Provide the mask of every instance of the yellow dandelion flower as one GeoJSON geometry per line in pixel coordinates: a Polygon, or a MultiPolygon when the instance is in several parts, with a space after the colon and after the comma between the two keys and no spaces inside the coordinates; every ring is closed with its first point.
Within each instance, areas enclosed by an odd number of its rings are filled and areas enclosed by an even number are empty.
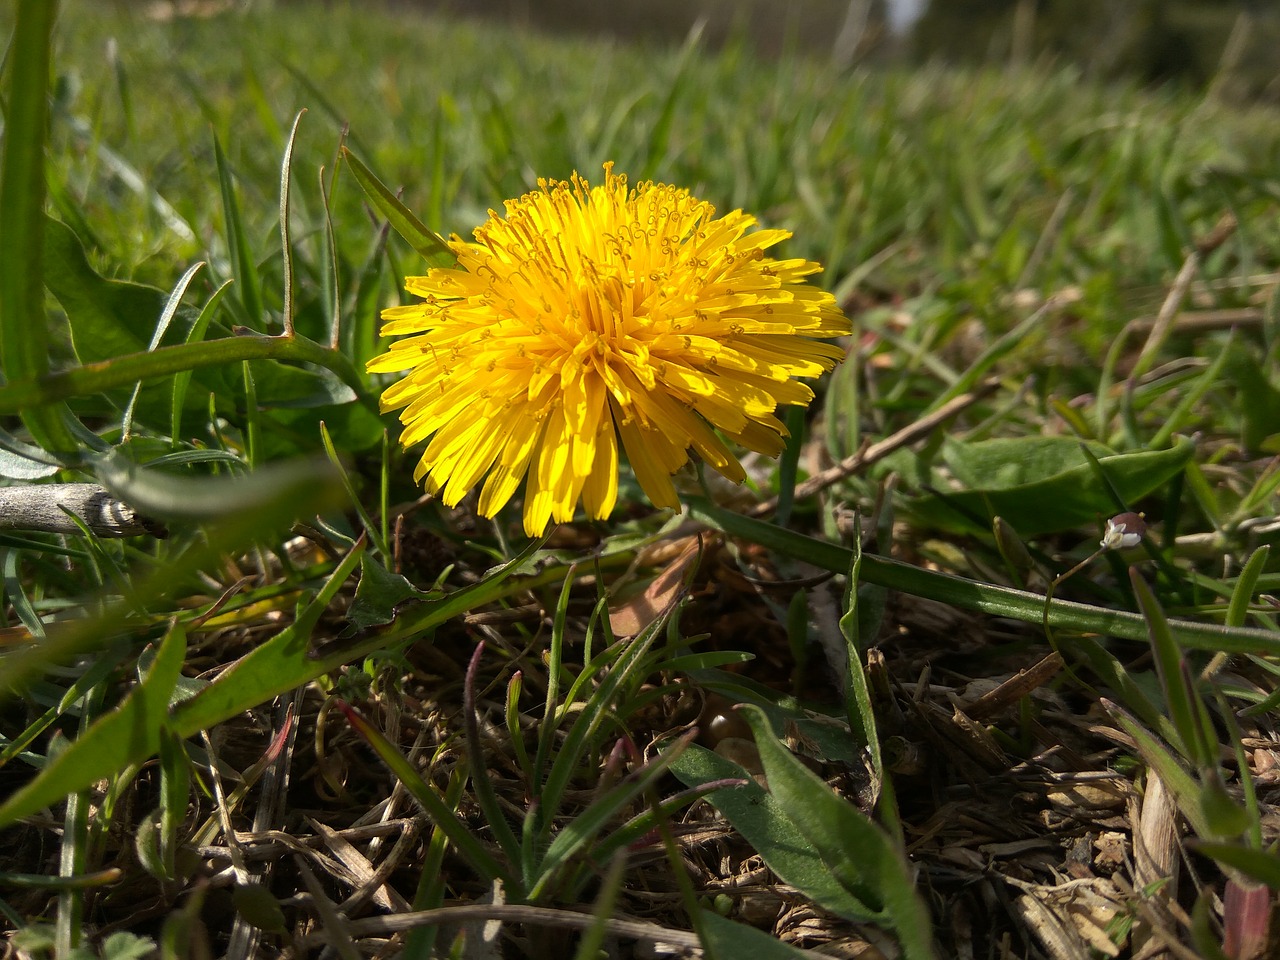
{"type": "Polygon", "coordinates": [[[788,432],[774,413],[780,404],[807,404],[815,394],[795,377],[817,377],[843,357],[842,348],[820,340],[850,333],[850,325],[832,296],[804,281],[821,267],[803,259],[773,260],[764,250],[791,236],[786,230],[754,230],[755,219],[739,210],[718,218],[713,206],[674,186],[646,181],[633,188],[606,163],[604,185],[593,187],[575,173],[570,182],[538,180],[538,189],[510,202],[474,231],[475,243],[451,238],[457,265],[406,279],[406,289],[422,301],[384,310],[382,335],[401,338],[367,366],[371,372],[409,371],[381,395],[383,411],[401,409],[403,446],[427,444],[413,476],[452,506],[483,479],[478,510],[493,517],[525,481],[524,529],[534,537],[551,521],[571,521],[579,499],[590,517],[606,518],[616,502],[620,445],[646,495],[659,507],[680,508],[672,477],[689,459],[691,449],[729,480],[744,480],[743,468],[724,440],[776,457],[788,432]]]}

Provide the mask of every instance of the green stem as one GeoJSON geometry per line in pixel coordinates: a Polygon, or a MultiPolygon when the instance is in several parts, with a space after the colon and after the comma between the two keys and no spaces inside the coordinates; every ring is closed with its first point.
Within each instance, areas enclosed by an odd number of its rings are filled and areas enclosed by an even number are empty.
{"type": "Polygon", "coordinates": [[[16,381],[0,388],[0,414],[14,414],[35,406],[51,404],[71,397],[96,394],[109,389],[167,376],[201,367],[262,359],[271,359],[310,363],[331,370],[358,393],[364,392],[364,385],[350,361],[345,355],[299,335],[290,337],[248,335],[163,347],[150,351],[129,354],[30,379],[16,381]]]}
{"type": "MultiPolygon", "coordinates": [[[[863,552],[861,557],[860,580],[965,609],[1036,624],[1044,622],[1058,630],[1146,641],[1149,637],[1149,625],[1140,614],[1056,599],[1050,600],[1042,595],[919,568],[903,562],[863,552]]],[[[755,542],[833,572],[848,573],[854,560],[852,550],[786,530],[768,523],[722,509],[698,498],[689,502],[690,517],[727,534],[755,542]]],[[[1231,653],[1280,654],[1280,635],[1259,629],[1223,626],[1170,618],[1167,625],[1183,647],[1231,653]]]]}

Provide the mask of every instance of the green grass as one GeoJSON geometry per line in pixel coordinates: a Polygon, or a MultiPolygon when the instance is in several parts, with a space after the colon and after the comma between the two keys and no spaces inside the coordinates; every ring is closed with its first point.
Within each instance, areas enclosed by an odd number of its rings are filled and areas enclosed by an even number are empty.
{"type": "Polygon", "coordinates": [[[447,955],[464,916],[504,920],[507,956],[593,955],[605,937],[701,942],[711,955],[797,956],[797,949],[884,929],[910,958],[1040,948],[1016,898],[1054,906],[1068,848],[1115,912],[1109,935],[1134,952],[1159,931],[1211,956],[1244,921],[1214,897],[1280,876],[1266,807],[1276,702],[1280,389],[1277,253],[1280,248],[1280,115],[1157,91],[1085,83],[1074,71],[844,71],[794,57],[765,64],[741,48],[640,48],[317,3],[155,23],[131,5],[63,4],[46,69],[38,1],[0,8],[7,35],[0,326],[4,334],[0,473],[96,482],[169,526],[166,539],[0,530],[5,622],[0,642],[0,921],[31,956],[128,956],[154,942],[163,955],[274,956],[294,935],[352,956],[395,932],[408,956],[447,955]],[[848,360],[825,383],[782,467],[754,467],[747,502],[782,495],[777,521],[689,479],[689,522],[646,510],[629,475],[615,521],[573,524],[530,544],[512,508],[492,523],[422,502],[363,363],[378,351],[377,320],[442,232],[462,234],[542,177],[597,176],[605,160],[794,232],[785,255],[815,258],[856,324],[848,360]],[[1163,815],[1189,825],[1203,889],[1133,890],[1132,836],[1163,815]],[[807,476],[968,396],[964,410],[817,492],[793,497],[807,476]],[[1159,778],[1169,806],[1063,807],[1062,792],[1083,782],[1152,797],[1159,778]],[[1144,510],[1152,530],[1139,548],[1094,554],[1107,516],[1144,510]],[[1130,861],[1077,854],[1105,832],[1120,835],[1130,861]],[[344,144],[386,187],[381,195],[340,151],[344,144]],[[411,215],[383,231],[396,192],[411,215]],[[979,695],[1007,679],[998,707],[979,695]],[[1018,670],[1047,671],[1020,688],[1018,670]]]}

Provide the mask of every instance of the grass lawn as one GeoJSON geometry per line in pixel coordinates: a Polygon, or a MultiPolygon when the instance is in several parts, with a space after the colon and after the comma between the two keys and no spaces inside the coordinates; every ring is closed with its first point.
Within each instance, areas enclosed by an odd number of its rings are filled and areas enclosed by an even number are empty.
{"type": "MultiPolygon", "coordinates": [[[[792,55],[764,63],[743,47],[664,49],[534,35],[352,3],[177,7],[24,0],[0,8],[5,35],[0,282],[0,924],[12,957],[800,957],[1256,957],[1274,950],[1280,678],[1280,299],[1280,112],[1088,81],[1072,69],[843,71],[792,55]],[[399,377],[365,367],[387,350],[380,312],[423,301],[426,268],[451,265],[441,240],[537,202],[539,178],[605,183],[608,162],[643,196],[653,180],[792,235],[713,283],[715,231],[686,232],[712,252],[636,270],[623,283],[558,258],[577,235],[553,216],[502,287],[490,266],[469,268],[476,311],[506,324],[494,342],[424,338],[420,406],[456,387],[465,399],[423,434],[467,429],[514,450],[526,423],[487,405],[508,368],[528,372],[502,411],[542,390],[548,437],[588,403],[523,353],[555,340],[544,328],[598,310],[645,333],[682,318],[721,333],[642,341],[597,427],[570,425],[532,469],[547,488],[621,444],[632,457],[588,480],[573,521],[533,523],[540,495],[520,487],[505,507],[463,490],[469,453],[440,467],[438,498],[413,479],[426,442],[400,449],[400,421],[377,400],[399,377]],[[824,377],[795,359],[805,329],[845,358],[824,377]],[[741,460],[745,482],[726,483],[712,467],[722,448],[741,460]],[[803,368],[817,396],[782,381],[803,368]]],[[[657,217],[601,230],[609,250],[638,249],[668,227],[657,217]]],[[[556,519],[580,497],[555,486],[556,519]]]]}

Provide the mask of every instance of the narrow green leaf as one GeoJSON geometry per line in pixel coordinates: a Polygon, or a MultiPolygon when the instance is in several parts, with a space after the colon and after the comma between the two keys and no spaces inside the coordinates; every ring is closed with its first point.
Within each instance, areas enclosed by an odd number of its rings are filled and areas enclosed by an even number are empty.
{"type": "Polygon", "coordinates": [[[518,882],[477,839],[469,826],[463,822],[434,787],[426,782],[417,770],[387,738],[355,710],[344,704],[340,704],[353,728],[365,739],[402,784],[419,803],[437,829],[441,830],[459,853],[487,882],[501,877],[509,890],[519,890],[518,882]]]}
{"type": "Polygon", "coordinates": [[[1227,867],[1236,870],[1276,891],[1280,891],[1280,855],[1273,851],[1264,851],[1233,843],[1192,838],[1187,841],[1188,847],[1217,861],[1227,867]]]}
{"type": "Polygon", "coordinates": [[[1162,705],[1156,703],[1147,695],[1151,685],[1140,684],[1135,678],[1101,642],[1093,637],[1083,637],[1072,640],[1068,650],[1086,664],[1101,680],[1103,685],[1125,704],[1128,710],[1154,730],[1159,737],[1169,744],[1178,741],[1178,734],[1162,705]]]}
{"type": "MultiPolygon", "coordinates": [[[[613,713],[617,696],[625,683],[629,682],[656,638],[667,626],[669,615],[665,614],[656,619],[624,647],[620,654],[608,649],[584,669],[579,679],[595,675],[601,668],[601,658],[617,656],[606,671],[603,679],[584,703],[562,741],[558,742],[547,778],[538,794],[542,840],[548,842],[554,818],[574,774],[579,768],[593,738],[604,723],[613,713]]],[[[575,694],[572,689],[565,702],[572,704],[575,694]]]]}
{"type": "MultiPolygon", "coordinates": [[[[47,85],[50,74],[51,38],[58,7],[56,0],[18,0],[13,30],[8,47],[9,94],[5,108],[3,145],[0,151],[0,236],[7,238],[4,255],[0,257],[0,361],[6,382],[43,376],[49,368],[48,330],[45,320],[43,281],[43,256],[44,206],[46,194],[44,163],[47,125],[47,85]]],[[[68,424],[69,412],[61,407],[30,407],[17,411],[36,444],[52,454],[72,458],[79,447],[68,424]]]]}
{"type": "Polygon", "coordinates": [[[278,500],[284,490],[298,486],[310,479],[319,489],[336,487],[337,478],[325,462],[314,460],[275,463],[239,476],[191,477],[177,476],[134,463],[117,451],[112,451],[95,463],[96,476],[106,489],[144,514],[162,519],[208,521],[235,514],[250,513],[278,500]]]}
{"type": "Polygon", "coordinates": [[[139,759],[154,755],[159,749],[162,730],[167,726],[170,695],[180,674],[186,651],[186,639],[181,625],[175,623],[163,639],[148,674],[125,698],[119,706],[100,717],[65,750],[52,759],[37,776],[0,805],[0,825],[8,825],[122,770],[139,759]]]}
{"type": "Polygon", "coordinates": [[[1251,555],[1238,576],[1230,597],[1225,623],[1229,626],[1242,626],[1247,618],[1249,607],[1257,585],[1258,579],[1265,567],[1269,556],[1270,544],[1262,544],[1251,555]]]}
{"type": "MultiPolygon", "coordinates": [[[[156,324],[155,330],[147,347],[148,352],[157,348],[175,315],[188,286],[195,274],[205,265],[202,260],[188,268],[173,289],[156,324]]],[[[131,435],[134,414],[143,385],[140,380],[135,386],[122,419],[121,432],[123,437],[127,438],[131,435]]],[[[171,412],[171,422],[177,414],[171,412]]]]}
{"type": "MultiPolygon", "coordinates": [[[[188,390],[193,377],[193,370],[187,369],[175,373],[172,391],[170,436],[176,449],[181,437],[182,415],[188,390]]],[[[201,310],[187,335],[186,343],[196,343],[203,339],[219,303],[231,286],[232,281],[228,280],[217,288],[201,310]]]]}
{"type": "Polygon", "coordinates": [[[787,526],[793,504],[800,457],[806,437],[806,409],[799,406],[787,407],[785,421],[788,435],[785,446],[779,460],[778,498],[774,521],[780,526],[787,526]]]}
{"type": "Polygon", "coordinates": [[[342,153],[357,181],[374,207],[382,214],[401,237],[429,263],[439,266],[450,265],[456,261],[456,256],[445,240],[427,227],[398,199],[354,153],[344,147],[342,153]]]}
{"type": "Polygon", "coordinates": [[[530,890],[530,897],[536,899],[538,894],[553,884],[560,870],[571,858],[594,843],[599,835],[624,808],[655,786],[690,743],[690,736],[669,744],[654,760],[594,801],[565,824],[550,844],[537,866],[539,877],[530,890]]]}
{"type": "Polygon", "coordinates": [[[71,397],[98,394],[117,387],[130,386],[136,381],[160,378],[184,371],[224,365],[246,360],[277,359],[317,365],[333,371],[356,393],[363,389],[361,378],[344,355],[298,335],[289,338],[246,335],[162,347],[154,351],[130,354],[32,379],[0,385],[0,414],[16,413],[29,406],[53,403],[71,397]]]}
{"type": "Polygon", "coordinates": [[[1130,581],[1142,612],[1148,623],[1154,658],[1165,696],[1165,704],[1177,736],[1177,741],[1172,744],[1197,768],[1217,762],[1216,744],[1212,748],[1207,741],[1198,719],[1203,710],[1198,704],[1185,672],[1182,653],[1173,637],[1164,614],[1152,591],[1136,568],[1130,567],[1130,581]]]}
{"type": "Polygon", "coordinates": [[[247,237],[231,170],[219,138],[214,134],[215,161],[222,201],[227,244],[232,273],[236,284],[237,299],[243,309],[245,322],[255,331],[266,332],[266,319],[262,296],[262,283],[247,237]]]}
{"type": "Polygon", "coordinates": [[[288,137],[281,166],[279,205],[279,218],[282,247],[283,281],[282,318],[284,336],[292,336],[294,332],[294,284],[293,253],[290,235],[290,186],[292,158],[299,127],[303,116],[306,112],[305,108],[297,113],[288,137]]]}
{"type": "MultiPolygon", "coordinates": [[[[1046,598],[1041,595],[928,570],[881,556],[863,554],[860,574],[862,581],[967,609],[1037,624],[1043,623],[1046,598]]],[[[852,562],[852,551],[836,544],[802,535],[716,506],[700,498],[690,498],[688,516],[708,526],[806,561],[831,572],[846,573],[852,562]]],[[[1117,611],[1054,598],[1049,604],[1048,623],[1052,629],[1138,640],[1148,640],[1148,626],[1141,615],[1126,611],[1117,611]]],[[[1237,653],[1257,653],[1280,655],[1280,636],[1266,630],[1213,625],[1171,618],[1166,621],[1178,642],[1186,648],[1237,653]]]]}
{"type": "Polygon", "coordinates": [[[1201,807],[1200,787],[1172,752],[1154,736],[1151,732],[1120,706],[1104,698],[1100,702],[1106,711],[1135,742],[1139,753],[1143,760],[1162,780],[1172,795],[1179,810],[1188,821],[1197,835],[1203,838],[1211,838],[1215,836],[1203,814],[1201,807]]]}

